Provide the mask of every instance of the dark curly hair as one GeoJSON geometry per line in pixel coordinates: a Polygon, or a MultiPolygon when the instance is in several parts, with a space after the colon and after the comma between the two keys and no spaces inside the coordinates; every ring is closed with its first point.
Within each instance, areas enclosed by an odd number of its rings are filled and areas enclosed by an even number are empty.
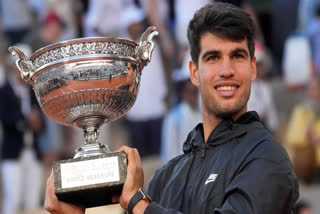
{"type": "Polygon", "coordinates": [[[228,39],[232,41],[241,41],[246,40],[251,60],[253,59],[254,53],[254,37],[255,27],[253,22],[249,15],[241,9],[231,4],[219,2],[215,2],[207,5],[202,8],[196,12],[194,16],[190,22],[188,28],[188,32],[187,36],[189,41],[191,58],[196,65],[198,65],[198,60],[200,52],[200,42],[201,36],[205,33],[209,32],[219,37],[228,39]]]}

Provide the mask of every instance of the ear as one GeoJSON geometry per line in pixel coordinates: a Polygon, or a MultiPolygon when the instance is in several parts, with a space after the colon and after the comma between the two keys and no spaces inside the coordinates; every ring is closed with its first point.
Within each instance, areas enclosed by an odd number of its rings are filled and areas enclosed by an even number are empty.
{"type": "Polygon", "coordinates": [[[251,62],[252,72],[251,77],[251,81],[252,81],[256,79],[256,73],[257,75],[256,70],[256,57],[254,56],[251,62]]]}
{"type": "Polygon", "coordinates": [[[194,85],[197,87],[199,87],[200,84],[199,79],[199,74],[197,65],[191,60],[189,62],[189,69],[191,81],[193,84],[194,85]]]}

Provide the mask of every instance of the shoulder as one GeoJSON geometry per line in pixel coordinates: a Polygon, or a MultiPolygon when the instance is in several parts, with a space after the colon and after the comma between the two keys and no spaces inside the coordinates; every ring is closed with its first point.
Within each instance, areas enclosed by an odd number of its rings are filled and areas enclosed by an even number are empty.
{"type": "Polygon", "coordinates": [[[285,162],[289,163],[290,162],[289,157],[286,150],[285,149],[282,145],[271,138],[266,138],[257,146],[252,155],[255,158],[260,158],[274,162],[279,164],[285,162]]]}
{"type": "Polygon", "coordinates": [[[263,167],[260,168],[262,171],[285,172],[293,173],[293,168],[289,157],[287,152],[283,146],[279,143],[275,141],[270,133],[266,130],[261,129],[260,131],[259,129],[254,132],[249,133],[247,137],[249,141],[244,142],[248,144],[245,149],[245,156],[243,156],[243,160],[240,168],[245,167],[249,164],[261,163],[262,162],[271,167],[267,169],[263,167]]]}
{"type": "Polygon", "coordinates": [[[252,126],[248,128],[248,131],[247,136],[243,137],[247,140],[253,142],[249,143],[253,148],[253,154],[254,154],[262,158],[274,159],[275,158],[279,157],[283,157],[287,158],[287,153],[283,146],[274,139],[270,131],[265,128],[262,124],[253,124],[252,126]]]}
{"type": "Polygon", "coordinates": [[[263,123],[259,121],[255,121],[247,124],[238,124],[237,130],[243,130],[247,133],[238,140],[246,142],[247,147],[248,146],[256,146],[260,143],[265,140],[269,141],[273,141],[272,135],[270,131],[266,129],[263,123]]]}
{"type": "Polygon", "coordinates": [[[271,133],[259,122],[254,122],[247,125],[244,125],[244,127],[248,132],[237,140],[237,148],[235,151],[238,155],[236,153],[236,157],[240,155],[238,150],[242,150],[241,155],[244,162],[249,162],[255,159],[262,159],[273,162],[277,164],[284,164],[291,168],[289,156],[284,148],[280,143],[276,142],[271,133]]]}
{"type": "Polygon", "coordinates": [[[260,175],[265,178],[260,180],[269,179],[274,179],[278,178],[279,183],[281,178],[283,183],[289,182],[294,186],[296,186],[296,177],[289,157],[287,152],[283,146],[279,143],[275,141],[270,133],[266,129],[256,128],[256,130],[247,133],[243,138],[238,144],[238,148],[234,152],[234,164],[237,169],[235,174],[250,170],[249,176],[260,175]]]}

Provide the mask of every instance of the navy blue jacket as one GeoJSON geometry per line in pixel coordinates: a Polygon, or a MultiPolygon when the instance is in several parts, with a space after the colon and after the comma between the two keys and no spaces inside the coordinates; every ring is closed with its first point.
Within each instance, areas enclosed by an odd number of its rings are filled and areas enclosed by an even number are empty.
{"type": "MultiPolygon", "coordinates": [[[[20,103],[20,99],[16,96],[12,88],[8,82],[0,88],[0,121],[2,125],[3,131],[3,136],[1,144],[2,147],[1,152],[1,159],[17,159],[20,155],[23,148],[23,140],[24,132],[27,127],[27,122],[21,111],[20,103]]],[[[42,158],[41,157],[38,142],[38,137],[34,132],[34,141],[32,146],[36,153],[38,159],[42,158]]],[[[30,93],[31,103],[32,107],[38,108],[40,112],[36,98],[33,91],[30,88],[30,93]]]]}
{"type": "Polygon", "coordinates": [[[270,133],[265,129],[256,112],[247,112],[236,121],[228,120],[222,120],[212,132],[205,144],[202,124],[198,125],[188,136],[183,148],[184,154],[175,158],[156,172],[149,186],[148,192],[153,201],[146,209],[145,214],[217,214],[289,214],[294,213],[293,209],[298,196],[298,182],[287,154],[283,147],[274,141],[270,133]]]}

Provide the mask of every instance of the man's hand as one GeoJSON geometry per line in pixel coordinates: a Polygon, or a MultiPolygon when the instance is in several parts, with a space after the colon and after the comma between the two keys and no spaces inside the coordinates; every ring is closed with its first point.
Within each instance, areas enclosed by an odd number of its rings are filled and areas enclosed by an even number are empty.
{"type": "Polygon", "coordinates": [[[54,184],[53,175],[51,172],[51,174],[47,181],[46,190],[45,201],[44,206],[47,211],[52,214],[83,214],[85,213],[85,209],[74,205],[59,201],[56,196],[54,192],[54,184]]]}
{"type": "Polygon", "coordinates": [[[122,146],[117,152],[125,152],[127,156],[128,162],[127,176],[126,181],[123,187],[122,193],[120,197],[120,204],[122,208],[127,209],[129,201],[138,190],[143,187],[144,181],[144,175],[142,166],[139,154],[137,150],[137,149],[130,148],[126,146],[122,146]]]}

